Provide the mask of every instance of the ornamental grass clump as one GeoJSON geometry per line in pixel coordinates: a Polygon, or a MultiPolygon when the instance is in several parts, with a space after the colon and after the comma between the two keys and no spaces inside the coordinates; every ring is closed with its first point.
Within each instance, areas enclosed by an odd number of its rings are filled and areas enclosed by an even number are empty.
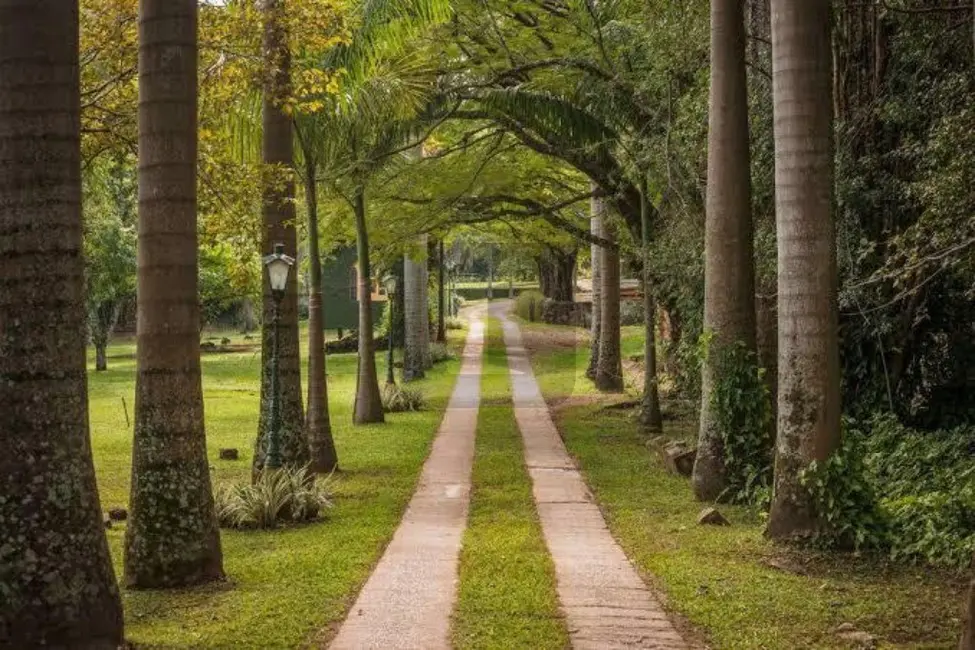
{"type": "Polygon", "coordinates": [[[239,529],[270,529],[313,521],[322,517],[324,512],[332,506],[332,476],[316,480],[306,467],[263,471],[254,483],[249,485],[229,484],[218,486],[215,492],[215,510],[221,527],[239,529]]]}
{"type": "Polygon", "coordinates": [[[386,384],[382,390],[382,399],[384,411],[388,413],[414,412],[422,410],[425,405],[425,400],[421,391],[417,388],[409,386],[402,386],[395,384],[386,384]]]}

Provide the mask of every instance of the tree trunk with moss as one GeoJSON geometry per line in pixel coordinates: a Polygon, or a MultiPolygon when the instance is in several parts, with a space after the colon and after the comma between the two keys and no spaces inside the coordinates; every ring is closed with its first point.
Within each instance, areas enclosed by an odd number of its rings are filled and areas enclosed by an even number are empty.
{"type": "Polygon", "coordinates": [[[808,491],[800,483],[801,473],[814,461],[826,461],[840,444],[840,380],[838,344],[836,238],[833,211],[833,137],[831,15],[829,0],[772,0],[776,168],[776,202],[778,245],[779,391],[774,493],[767,531],[772,538],[808,537],[819,531],[822,523],[808,491]]]}
{"type": "MultiPolygon", "coordinates": [[[[262,195],[263,207],[262,254],[271,253],[275,244],[282,243],[287,256],[297,257],[297,238],[293,166],[294,152],[292,119],[282,106],[291,94],[290,69],[291,65],[283,0],[264,0],[264,30],[263,149],[262,158],[267,169],[262,195]]],[[[299,467],[308,463],[310,458],[302,398],[299,327],[298,322],[298,274],[296,270],[290,274],[278,315],[278,387],[281,459],[284,466],[299,467]]],[[[263,290],[261,409],[253,465],[255,478],[263,468],[267,449],[266,437],[271,406],[271,358],[275,325],[274,312],[275,307],[268,277],[263,273],[263,290]]]]}
{"type": "Polygon", "coordinates": [[[113,650],[123,642],[123,621],[119,593],[103,528],[89,437],[85,345],[84,277],[82,243],[78,3],[65,0],[0,0],[0,197],[0,374],[0,439],[5,443],[0,462],[0,648],[60,647],[113,650]]]}
{"type": "Polygon", "coordinates": [[[354,424],[384,423],[384,413],[376,367],[371,294],[371,269],[364,188],[360,185],[355,192],[354,205],[358,260],[358,312],[359,316],[357,384],[353,415],[354,424]]]}
{"type": "MultiPolygon", "coordinates": [[[[621,352],[620,283],[620,254],[618,248],[605,247],[601,256],[602,262],[600,271],[601,279],[601,298],[599,352],[594,382],[598,389],[605,392],[621,392],[624,387],[621,352]]],[[[616,226],[607,218],[603,223],[603,237],[612,242],[616,242],[616,226]]]]}
{"type": "Polygon", "coordinates": [[[338,466],[338,460],[331,427],[328,400],[326,354],[324,328],[323,280],[318,228],[317,166],[311,152],[305,151],[305,194],[308,217],[309,297],[309,345],[307,418],[306,423],[310,460],[312,471],[323,474],[332,473],[338,466]]]}
{"type": "Polygon", "coordinates": [[[748,107],[745,56],[744,0],[711,0],[711,70],[710,83],[708,176],[706,205],[704,330],[709,337],[708,351],[702,365],[702,396],[698,448],[692,479],[695,496],[700,500],[714,501],[725,491],[729,482],[725,460],[724,439],[742,432],[727,430],[732,420],[716,412],[713,403],[717,383],[728,379],[720,376],[721,358],[730,349],[740,346],[754,355],[756,344],[754,260],[751,206],[748,107]]]}
{"type": "Polygon", "coordinates": [[[414,245],[414,249],[406,255],[404,266],[404,295],[405,299],[404,328],[405,332],[402,377],[406,383],[424,378],[426,367],[424,355],[424,341],[429,335],[424,331],[425,323],[423,313],[427,308],[424,299],[424,269],[427,265],[425,239],[421,238],[414,245]]]}
{"type": "MultiPolygon", "coordinates": [[[[591,340],[590,361],[585,375],[591,379],[595,379],[598,362],[601,318],[601,281],[602,247],[594,243],[591,246],[591,281],[592,287],[591,291],[592,299],[591,326],[590,330],[591,340]]],[[[592,198],[591,205],[590,232],[595,237],[603,237],[602,225],[603,221],[604,205],[602,199],[592,198]]]]}
{"type": "Polygon", "coordinates": [[[197,2],[193,0],[141,0],[139,20],[139,214],[137,364],[130,516],[125,535],[124,582],[130,588],[181,587],[223,579],[220,539],[215,514],[206,444],[200,362],[196,192],[197,141],[197,2]]]}

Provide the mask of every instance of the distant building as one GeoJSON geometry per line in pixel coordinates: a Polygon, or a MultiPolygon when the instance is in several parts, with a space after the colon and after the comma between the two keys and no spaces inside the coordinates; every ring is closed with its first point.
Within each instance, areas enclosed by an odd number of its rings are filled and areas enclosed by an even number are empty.
{"type": "MultiPolygon", "coordinates": [[[[357,254],[355,246],[346,245],[337,249],[323,261],[323,298],[325,315],[324,320],[324,328],[328,330],[349,330],[358,328],[358,275],[357,254]]],[[[372,292],[371,296],[374,322],[378,322],[387,297],[381,283],[374,277],[371,282],[372,292]]]]}

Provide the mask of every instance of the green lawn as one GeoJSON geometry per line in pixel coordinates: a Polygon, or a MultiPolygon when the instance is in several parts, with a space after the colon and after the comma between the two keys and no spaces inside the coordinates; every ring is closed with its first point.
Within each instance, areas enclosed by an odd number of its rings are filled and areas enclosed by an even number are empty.
{"type": "Polygon", "coordinates": [[[568,647],[568,634],[559,612],[553,565],[544,542],[532,495],[530,478],[525,467],[521,436],[514,417],[509,376],[500,322],[490,319],[482,382],[482,403],[479,416],[469,521],[461,552],[459,598],[453,619],[453,639],[455,648],[529,648],[541,650],[568,647]]]}
{"type": "MultiPolygon", "coordinates": [[[[351,422],[356,355],[329,355],[329,390],[331,414],[342,471],[338,478],[336,504],[327,521],[278,532],[222,532],[227,583],[171,592],[124,592],[127,638],[142,647],[231,647],[294,648],[308,642],[340,621],[394,531],[412,493],[459,368],[458,360],[438,365],[421,385],[428,399],[428,409],[419,413],[390,415],[386,425],[353,428],[351,422]]],[[[258,417],[260,351],[255,347],[245,351],[203,354],[203,377],[209,455],[215,483],[248,480],[258,417]],[[218,460],[218,449],[224,447],[238,447],[242,458],[234,463],[218,460]]],[[[110,348],[109,372],[89,373],[93,448],[103,509],[128,504],[132,426],[125,420],[132,417],[135,361],[132,341],[121,341],[110,348]]],[[[107,532],[119,576],[124,524],[107,532]]],[[[455,347],[464,337],[462,330],[450,332],[455,347]]],[[[229,335],[235,345],[252,345],[239,335],[229,335]]],[[[384,374],[384,355],[380,355],[380,374],[384,374]]]]}
{"type": "MultiPolygon", "coordinates": [[[[667,473],[655,455],[649,452],[630,412],[604,408],[591,400],[593,392],[583,375],[588,359],[588,348],[582,344],[577,349],[555,346],[537,346],[532,361],[546,399],[555,406],[556,419],[570,452],[576,457],[606,514],[610,529],[645,576],[665,593],[668,606],[705,631],[714,648],[783,650],[852,647],[837,638],[833,630],[844,622],[881,639],[883,648],[955,648],[958,638],[962,585],[958,580],[923,567],[891,566],[873,559],[844,554],[802,553],[773,545],[762,537],[762,520],[745,509],[721,507],[734,526],[726,528],[700,527],[695,520],[702,506],[694,500],[687,480],[667,473]]],[[[696,427],[694,422],[667,421],[667,434],[676,437],[694,437],[696,427]]],[[[625,331],[624,351],[642,349],[638,327],[625,331]]],[[[528,332],[558,334],[560,329],[529,324],[528,332]]]]}

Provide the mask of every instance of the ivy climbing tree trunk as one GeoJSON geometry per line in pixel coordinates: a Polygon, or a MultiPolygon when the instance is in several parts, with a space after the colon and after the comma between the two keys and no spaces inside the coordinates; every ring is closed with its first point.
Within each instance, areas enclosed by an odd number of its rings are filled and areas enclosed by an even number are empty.
{"type": "Polygon", "coordinates": [[[339,465],[331,427],[328,399],[326,353],[324,326],[323,280],[318,227],[317,165],[311,151],[306,148],[304,152],[305,166],[305,194],[308,217],[309,297],[309,347],[307,416],[306,421],[311,468],[315,472],[325,474],[333,472],[339,465]]]}
{"type": "Polygon", "coordinates": [[[181,587],[223,579],[221,544],[215,515],[206,443],[200,360],[197,239],[197,0],[141,0],[139,18],[139,184],[137,364],[130,516],[125,535],[124,580],[129,588],[181,587]]]}
{"type": "MultiPolygon", "coordinates": [[[[601,298],[602,292],[601,283],[602,247],[595,243],[591,245],[592,306],[591,319],[591,351],[589,365],[585,375],[591,379],[595,379],[598,362],[601,320],[601,298]]],[[[592,198],[591,205],[590,232],[595,237],[603,237],[604,233],[602,228],[604,209],[604,202],[599,198],[592,198]]]]}
{"type": "MultiPolygon", "coordinates": [[[[621,347],[620,292],[620,254],[618,248],[604,247],[601,257],[601,296],[599,354],[594,382],[599,390],[607,392],[621,392],[624,386],[622,370],[621,347]]],[[[603,221],[603,235],[606,240],[616,242],[616,226],[609,218],[603,221]]]]}
{"type": "Polygon", "coordinates": [[[404,286],[405,306],[404,319],[405,337],[402,375],[404,381],[408,382],[424,378],[426,367],[424,356],[424,340],[427,335],[424,331],[424,322],[423,313],[426,308],[424,301],[424,269],[427,263],[425,241],[419,238],[414,244],[414,249],[406,255],[404,265],[404,286]]]}
{"type": "Polygon", "coordinates": [[[354,205],[358,261],[358,311],[359,317],[357,385],[353,416],[354,425],[384,422],[384,414],[376,367],[371,294],[371,271],[364,187],[360,185],[355,190],[354,205]]]}
{"type": "Polygon", "coordinates": [[[831,21],[830,0],[772,0],[772,17],[775,118],[776,201],[778,245],[779,391],[774,493],[767,531],[772,538],[789,538],[813,535],[822,524],[808,491],[800,484],[800,474],[813,461],[825,461],[840,444],[840,382],[837,322],[837,276],[834,217],[832,211],[833,181],[833,135],[831,21]]]}
{"type": "Polygon", "coordinates": [[[84,276],[82,242],[78,2],[65,0],[0,0],[0,361],[0,438],[5,445],[0,461],[0,601],[0,648],[60,647],[114,650],[123,642],[123,621],[119,593],[103,529],[89,437],[85,344],[84,276]]]}
{"type": "MultiPolygon", "coordinates": [[[[263,56],[264,76],[262,120],[263,124],[263,161],[266,167],[262,198],[263,227],[262,232],[262,254],[271,253],[275,244],[282,243],[287,256],[297,257],[297,243],[294,171],[294,147],[292,117],[283,108],[291,93],[290,60],[284,0],[263,0],[264,26],[263,56]]],[[[278,388],[281,458],[284,466],[301,467],[309,462],[309,448],[302,402],[300,351],[298,320],[298,272],[291,272],[276,323],[274,317],[274,300],[267,274],[262,274],[263,295],[261,408],[253,465],[255,478],[264,467],[267,445],[266,440],[271,404],[271,375],[274,329],[278,328],[278,388]]]]}
{"type": "Polygon", "coordinates": [[[745,354],[735,356],[745,362],[754,357],[756,342],[753,230],[751,208],[748,109],[745,54],[744,0],[711,0],[711,51],[707,197],[706,201],[704,330],[709,338],[708,350],[702,365],[702,398],[698,448],[692,479],[695,496],[704,501],[715,501],[728,486],[724,441],[727,437],[744,433],[730,430],[735,418],[715,412],[713,393],[717,383],[728,378],[720,376],[721,360],[732,348],[742,347],[745,354]]]}

